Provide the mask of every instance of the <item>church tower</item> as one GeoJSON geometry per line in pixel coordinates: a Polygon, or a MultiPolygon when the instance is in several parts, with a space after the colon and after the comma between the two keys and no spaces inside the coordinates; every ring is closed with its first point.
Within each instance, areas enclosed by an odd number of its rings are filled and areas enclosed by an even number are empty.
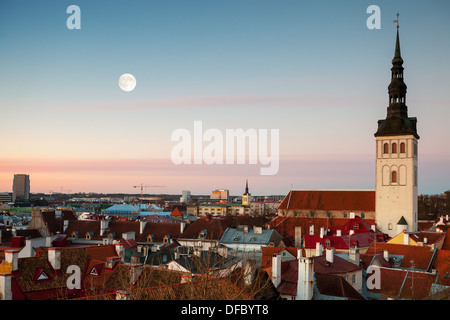
{"type": "Polygon", "coordinates": [[[418,217],[418,183],[417,179],[418,153],[418,143],[419,137],[416,127],[417,119],[408,117],[408,109],[406,105],[406,97],[407,87],[404,82],[403,61],[400,50],[399,27],[397,23],[397,32],[395,50],[391,71],[391,82],[388,87],[389,101],[386,119],[378,120],[378,129],[375,134],[376,140],[376,191],[375,216],[377,228],[392,237],[398,234],[399,228],[405,229],[409,232],[417,231],[418,217]]]}
{"type": "Polygon", "coordinates": [[[251,194],[249,193],[248,184],[248,180],[246,180],[246,186],[244,194],[242,196],[242,205],[247,206],[249,206],[251,202],[251,194]]]}

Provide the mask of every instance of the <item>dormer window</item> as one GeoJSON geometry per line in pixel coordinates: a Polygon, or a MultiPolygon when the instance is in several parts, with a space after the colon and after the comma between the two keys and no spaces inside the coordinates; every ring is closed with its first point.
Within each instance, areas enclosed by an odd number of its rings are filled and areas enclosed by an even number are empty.
{"type": "Polygon", "coordinates": [[[85,239],[90,240],[91,240],[93,236],[93,232],[87,232],[85,236],[85,239]]]}
{"type": "Polygon", "coordinates": [[[115,233],[109,233],[108,236],[108,238],[110,238],[114,239],[115,237],[115,233]]]}
{"type": "Polygon", "coordinates": [[[207,230],[202,230],[199,234],[199,238],[203,240],[205,240],[207,235],[207,230]]]}
{"type": "Polygon", "coordinates": [[[71,235],[72,238],[78,238],[78,231],[73,231],[71,235]]]}
{"type": "Polygon", "coordinates": [[[148,241],[146,242],[152,243],[154,239],[154,238],[153,234],[149,234],[151,235],[148,235],[146,240],[148,241]]]}
{"type": "Polygon", "coordinates": [[[169,243],[170,241],[170,235],[166,235],[165,237],[164,235],[163,242],[164,243],[169,243]]]}

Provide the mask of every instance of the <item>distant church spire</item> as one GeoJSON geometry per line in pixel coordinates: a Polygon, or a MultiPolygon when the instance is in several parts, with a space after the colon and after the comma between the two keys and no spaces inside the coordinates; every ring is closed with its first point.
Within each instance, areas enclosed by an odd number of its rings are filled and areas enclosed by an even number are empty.
{"type": "Polygon", "coordinates": [[[406,135],[412,134],[418,138],[419,138],[416,127],[417,118],[408,118],[408,109],[406,105],[406,99],[407,87],[404,81],[404,76],[403,59],[401,55],[400,45],[399,28],[398,20],[394,20],[397,24],[395,50],[394,57],[392,60],[391,77],[391,81],[388,87],[389,99],[389,105],[387,109],[387,116],[385,120],[379,120],[378,125],[378,129],[374,136],[406,135]]]}
{"type": "Polygon", "coordinates": [[[248,183],[248,179],[246,179],[246,182],[245,193],[243,194],[248,195],[249,194],[248,183]]]}

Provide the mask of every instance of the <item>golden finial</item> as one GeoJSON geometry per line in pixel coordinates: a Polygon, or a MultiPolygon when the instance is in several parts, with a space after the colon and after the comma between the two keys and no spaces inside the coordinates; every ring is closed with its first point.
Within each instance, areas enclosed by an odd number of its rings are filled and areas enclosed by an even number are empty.
{"type": "Polygon", "coordinates": [[[399,28],[399,15],[400,15],[397,11],[397,15],[395,16],[397,16],[397,20],[394,20],[394,23],[397,23],[397,28],[399,28]]]}

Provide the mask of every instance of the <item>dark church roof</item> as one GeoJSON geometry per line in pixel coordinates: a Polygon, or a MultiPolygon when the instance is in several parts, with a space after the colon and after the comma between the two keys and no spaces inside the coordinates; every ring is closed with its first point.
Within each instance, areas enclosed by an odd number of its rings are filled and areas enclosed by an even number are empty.
{"type": "Polygon", "coordinates": [[[399,33],[397,28],[397,33],[395,53],[392,63],[391,73],[392,73],[390,86],[388,86],[389,98],[389,106],[387,109],[387,115],[386,119],[380,120],[378,122],[378,129],[374,136],[414,135],[418,139],[420,138],[417,133],[417,119],[414,117],[408,117],[406,102],[406,97],[407,87],[403,80],[403,60],[401,56],[400,48],[399,33]]]}

